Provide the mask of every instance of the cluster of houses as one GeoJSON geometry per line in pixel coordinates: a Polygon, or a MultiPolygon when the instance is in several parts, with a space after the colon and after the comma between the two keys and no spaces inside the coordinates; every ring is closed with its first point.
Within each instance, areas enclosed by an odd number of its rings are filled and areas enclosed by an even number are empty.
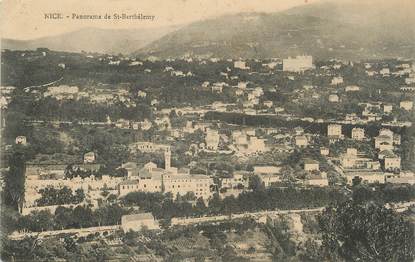
{"type": "MultiPolygon", "coordinates": [[[[134,107],[137,105],[131,99],[129,95],[129,91],[124,88],[111,89],[109,88],[97,88],[85,90],[82,91],[76,86],[60,85],[58,86],[49,86],[45,92],[43,93],[43,97],[49,97],[53,98],[57,100],[76,100],[85,99],[90,102],[96,104],[113,104],[116,102],[120,102],[124,104],[128,107],[134,107]]],[[[141,92],[143,93],[138,94],[140,98],[145,98],[145,92],[141,92]]]]}
{"type": "MultiPolygon", "coordinates": [[[[384,183],[388,182],[395,183],[402,183],[415,184],[415,174],[410,172],[401,172],[401,159],[397,150],[401,143],[401,136],[386,128],[382,128],[377,136],[373,138],[373,147],[377,153],[377,158],[373,159],[365,155],[356,148],[348,148],[340,157],[341,168],[344,172],[348,183],[351,184],[356,177],[361,178],[363,182],[372,183],[384,183]]],[[[328,125],[328,137],[332,143],[344,138],[342,131],[342,126],[337,124],[328,125]]],[[[365,137],[365,132],[363,128],[356,127],[352,129],[351,135],[351,139],[358,141],[367,140],[369,139],[365,137]]]]}

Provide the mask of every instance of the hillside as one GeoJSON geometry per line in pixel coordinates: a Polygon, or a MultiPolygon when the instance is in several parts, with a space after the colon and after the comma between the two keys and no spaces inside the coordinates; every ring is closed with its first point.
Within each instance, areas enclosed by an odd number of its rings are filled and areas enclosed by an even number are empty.
{"type": "Polygon", "coordinates": [[[246,13],[226,16],[194,23],[168,34],[137,51],[136,55],[146,56],[151,55],[163,58],[170,57],[181,57],[186,55],[223,57],[228,58],[281,57],[306,53],[321,59],[334,57],[350,59],[398,57],[415,57],[415,27],[413,27],[415,16],[408,7],[415,7],[415,3],[404,0],[394,1],[393,5],[382,3],[371,5],[373,1],[367,0],[360,3],[349,1],[325,2],[298,7],[282,12],[270,14],[258,13],[246,13]]]}
{"type": "Polygon", "coordinates": [[[82,51],[115,54],[121,53],[126,54],[130,53],[145,46],[147,44],[174,30],[174,27],[166,27],[168,28],[145,29],[126,29],[116,30],[110,29],[88,28],[55,36],[46,37],[30,40],[24,40],[2,39],[1,46],[4,49],[19,50],[26,50],[35,49],[41,47],[45,47],[52,50],[74,52],[78,52],[82,51]]]}

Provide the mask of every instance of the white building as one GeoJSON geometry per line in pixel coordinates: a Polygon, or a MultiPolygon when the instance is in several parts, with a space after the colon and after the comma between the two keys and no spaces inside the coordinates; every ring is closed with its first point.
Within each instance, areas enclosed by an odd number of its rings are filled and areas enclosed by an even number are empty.
{"type": "Polygon", "coordinates": [[[279,174],[281,169],[281,167],[275,166],[254,166],[254,174],[279,174]]]}
{"type": "Polygon", "coordinates": [[[355,85],[350,85],[352,86],[346,86],[345,91],[348,92],[355,92],[360,91],[360,87],[355,85]]]}
{"type": "Polygon", "coordinates": [[[306,136],[296,136],[295,138],[295,142],[296,146],[301,147],[307,147],[308,145],[308,140],[306,136]]]}
{"type": "Polygon", "coordinates": [[[96,159],[95,154],[94,152],[87,152],[89,153],[84,154],[84,163],[94,163],[96,159]]]}
{"type": "Polygon", "coordinates": [[[123,229],[124,233],[126,233],[130,231],[140,231],[144,228],[148,229],[149,230],[155,230],[159,229],[159,225],[151,213],[140,213],[142,214],[123,215],[121,218],[121,228],[123,229]]]}
{"type": "Polygon", "coordinates": [[[281,182],[281,176],[277,174],[258,174],[258,176],[261,182],[265,187],[269,187],[276,183],[281,182]]]}
{"type": "Polygon", "coordinates": [[[405,109],[403,110],[411,111],[413,108],[413,101],[401,101],[400,104],[400,108],[405,109]]]}
{"type": "Polygon", "coordinates": [[[188,193],[193,193],[198,198],[208,199],[212,194],[210,189],[213,184],[213,179],[206,175],[189,174],[189,169],[178,169],[174,167],[171,167],[171,154],[169,150],[165,152],[165,168],[158,168],[155,163],[149,162],[136,172],[130,172],[133,173],[137,173],[136,177],[131,176],[129,180],[126,180],[119,184],[118,191],[120,197],[132,192],[159,192],[166,193],[168,192],[173,194],[173,196],[180,195],[185,195],[188,193]]]}
{"type": "Polygon", "coordinates": [[[328,127],[328,131],[327,135],[330,137],[337,137],[339,138],[343,136],[342,133],[342,126],[337,124],[329,124],[328,127]]]}
{"type": "Polygon", "coordinates": [[[248,179],[245,179],[243,174],[235,172],[234,172],[232,176],[233,177],[226,178],[222,178],[221,181],[221,187],[224,188],[235,188],[239,186],[239,185],[243,185],[245,189],[246,188],[248,187],[248,179]]]}
{"type": "Polygon", "coordinates": [[[337,103],[339,102],[339,98],[337,94],[330,94],[328,99],[330,103],[331,102],[333,103],[337,103]]]}
{"type": "Polygon", "coordinates": [[[147,94],[146,93],[146,92],[139,90],[137,94],[139,97],[144,98],[145,98],[147,94]]]}
{"type": "Polygon", "coordinates": [[[237,88],[238,87],[240,89],[245,90],[247,88],[247,84],[249,83],[246,82],[238,82],[237,88]]]}
{"type": "Polygon", "coordinates": [[[383,112],[386,114],[391,113],[393,109],[393,105],[388,104],[384,104],[383,107],[383,112]]]}
{"type": "Polygon", "coordinates": [[[264,101],[263,104],[265,107],[270,108],[273,106],[273,102],[271,101],[264,101]]]}
{"type": "Polygon", "coordinates": [[[330,148],[322,147],[320,149],[320,154],[324,156],[328,156],[330,152],[329,149],[330,148]]]}
{"type": "Polygon", "coordinates": [[[353,128],[352,131],[351,138],[355,140],[359,140],[359,141],[364,139],[365,137],[365,130],[362,128],[353,128]]]}
{"type": "Polygon", "coordinates": [[[169,145],[157,144],[150,142],[135,142],[137,143],[130,144],[129,147],[130,151],[139,151],[145,153],[155,153],[155,152],[168,150],[170,147],[169,145]]]}
{"type": "Polygon", "coordinates": [[[234,68],[236,68],[244,70],[246,70],[250,68],[246,66],[246,62],[244,61],[235,61],[234,64],[234,68]]]}
{"type": "MultiPolygon", "coordinates": [[[[379,135],[376,137],[375,138],[375,148],[381,150],[379,151],[389,150],[393,150],[394,146],[394,144],[398,144],[401,142],[397,140],[399,139],[394,140],[395,136],[393,132],[391,130],[387,129],[382,129],[379,131],[379,135]]],[[[398,139],[398,136],[396,136],[397,137],[398,139]]]]}
{"type": "Polygon", "coordinates": [[[305,184],[309,186],[312,186],[325,187],[329,185],[327,175],[325,172],[321,172],[321,173],[316,175],[312,175],[305,180],[305,184]]]}
{"type": "Polygon", "coordinates": [[[15,140],[15,144],[27,145],[25,144],[27,144],[27,140],[26,136],[17,136],[15,140]]]}
{"type": "Polygon", "coordinates": [[[389,76],[390,74],[390,69],[388,68],[382,68],[379,73],[383,76],[389,76]]]}
{"type": "Polygon", "coordinates": [[[210,187],[213,185],[213,179],[205,175],[195,175],[167,173],[167,174],[163,175],[163,184],[165,192],[169,192],[173,194],[173,196],[179,195],[183,196],[190,192],[194,193],[197,199],[201,197],[206,200],[212,195],[210,187]]]}
{"type": "Polygon", "coordinates": [[[385,176],[383,173],[375,172],[351,172],[346,174],[347,183],[350,185],[353,184],[353,180],[356,178],[360,178],[362,183],[369,183],[367,184],[377,183],[384,184],[385,182],[385,176]]]}
{"type": "Polygon", "coordinates": [[[382,151],[383,155],[382,157],[383,162],[383,166],[384,170],[389,171],[393,171],[402,169],[401,168],[401,158],[393,153],[394,152],[390,151],[384,150],[386,151],[382,151]]]}
{"type": "Polygon", "coordinates": [[[386,182],[390,183],[399,184],[407,184],[414,185],[415,183],[415,173],[411,172],[400,172],[400,174],[398,174],[390,175],[386,176],[386,182]]]}
{"type": "Polygon", "coordinates": [[[62,85],[58,86],[52,86],[48,87],[47,91],[44,93],[44,97],[50,96],[54,97],[58,99],[69,98],[74,98],[75,95],[79,92],[79,88],[77,86],[73,86],[62,85]]]}
{"type": "Polygon", "coordinates": [[[314,171],[318,171],[319,169],[319,162],[311,159],[305,159],[304,162],[304,170],[309,172],[314,171]]]}
{"type": "Polygon", "coordinates": [[[206,147],[209,150],[217,150],[218,148],[219,143],[220,139],[220,136],[217,130],[209,129],[207,131],[205,139],[206,147]]]}
{"type": "Polygon", "coordinates": [[[331,82],[331,85],[339,85],[344,83],[344,81],[343,77],[339,76],[340,77],[334,77],[331,82]]]}
{"type": "Polygon", "coordinates": [[[313,69],[313,61],[312,56],[297,56],[296,58],[292,58],[290,57],[286,59],[283,59],[283,71],[290,72],[302,72],[311,69],[313,69]]]}

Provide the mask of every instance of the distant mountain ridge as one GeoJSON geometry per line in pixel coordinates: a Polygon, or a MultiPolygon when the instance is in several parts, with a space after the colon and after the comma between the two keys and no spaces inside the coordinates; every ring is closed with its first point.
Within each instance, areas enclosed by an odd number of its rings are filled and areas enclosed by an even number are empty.
{"type": "Polygon", "coordinates": [[[2,39],[2,49],[35,49],[39,47],[45,47],[53,50],[75,52],[86,51],[113,54],[129,54],[145,58],[153,56],[163,59],[168,58],[178,58],[187,56],[229,58],[264,58],[293,56],[301,54],[309,54],[318,59],[339,58],[352,60],[388,58],[393,57],[415,58],[415,0],[333,0],[304,5],[276,13],[244,13],[224,16],[192,23],[187,25],[150,29],[109,29],[87,28],[64,34],[25,41],[2,39]]]}
{"type": "Polygon", "coordinates": [[[406,0],[386,1],[381,0],[345,1],[340,0],[335,2],[324,2],[297,7],[286,11],[271,14],[267,13],[247,13],[221,17],[193,23],[174,32],[168,34],[133,53],[139,56],[154,56],[162,58],[191,56],[208,57],[237,58],[258,58],[281,57],[302,54],[309,54],[322,59],[335,57],[353,60],[357,59],[399,57],[414,58],[415,54],[415,13],[415,1],[406,0]]]}
{"type": "Polygon", "coordinates": [[[86,28],[71,32],[55,36],[51,36],[30,40],[24,40],[2,39],[1,44],[2,49],[21,50],[29,50],[43,47],[58,51],[79,52],[83,51],[113,54],[128,54],[143,47],[153,41],[176,29],[176,27],[162,27],[164,28],[146,29],[112,29],[86,28]]]}

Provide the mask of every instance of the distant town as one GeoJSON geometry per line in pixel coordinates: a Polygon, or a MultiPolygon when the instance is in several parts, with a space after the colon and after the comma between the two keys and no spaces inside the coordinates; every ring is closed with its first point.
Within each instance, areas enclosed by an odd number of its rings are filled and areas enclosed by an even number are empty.
{"type": "MultiPolygon", "coordinates": [[[[11,258],[57,261],[328,261],[323,251],[327,235],[319,229],[332,214],[329,205],[351,201],[379,203],[381,212],[398,214],[414,225],[415,183],[415,62],[407,59],[383,59],[359,61],[345,61],[337,59],[322,61],[305,54],[293,57],[262,59],[227,59],[186,56],[179,59],[160,59],[154,55],[144,59],[125,56],[93,53],[68,53],[39,48],[31,51],[2,50],[2,66],[7,72],[2,78],[0,105],[1,109],[2,190],[7,208],[3,208],[2,222],[9,223],[4,230],[8,237],[6,257],[11,258]],[[24,250],[23,242],[30,246],[30,250],[24,250]]],[[[409,261],[412,254],[399,254],[395,261],[409,261]]]]}

